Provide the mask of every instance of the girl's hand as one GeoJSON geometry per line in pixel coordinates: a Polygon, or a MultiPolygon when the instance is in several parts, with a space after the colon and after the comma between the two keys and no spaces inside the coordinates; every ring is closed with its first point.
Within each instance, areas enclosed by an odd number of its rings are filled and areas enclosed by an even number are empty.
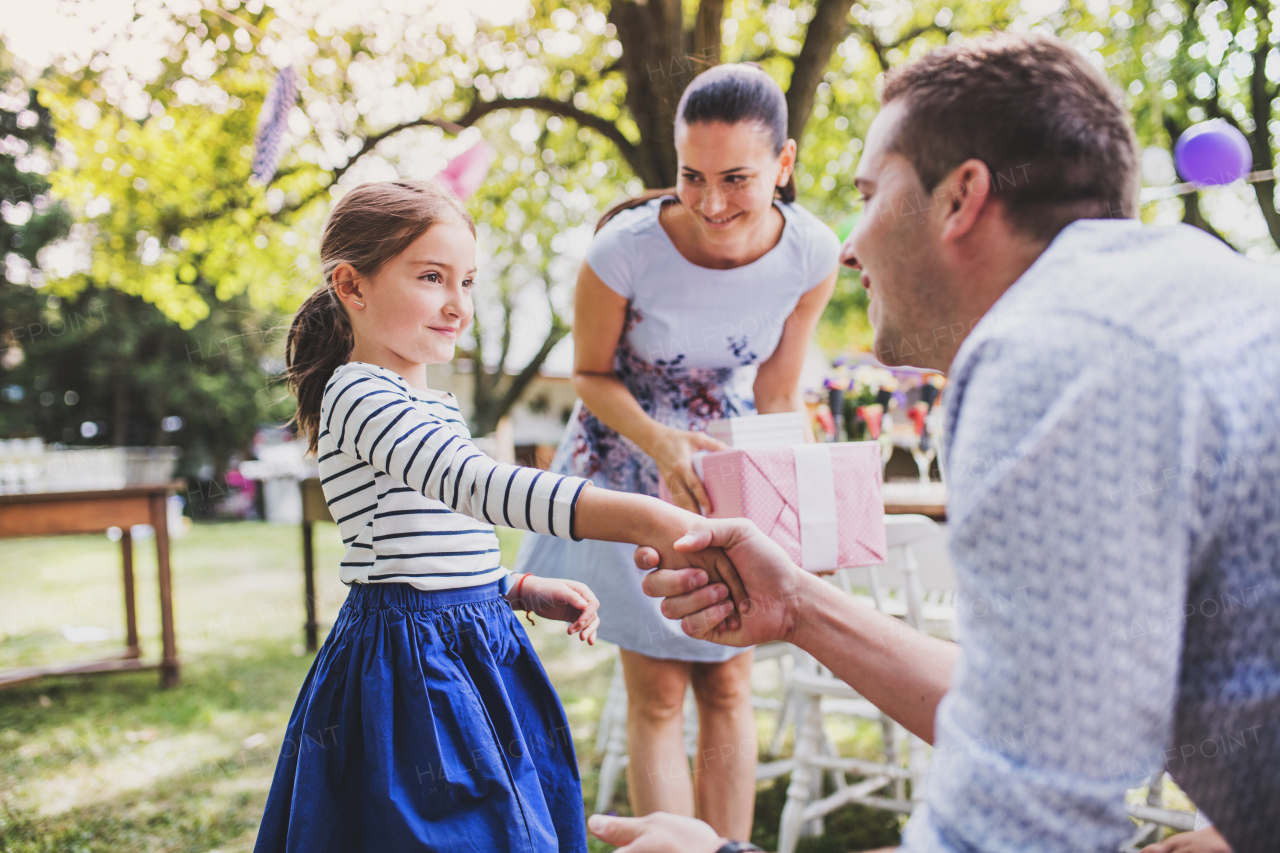
{"type": "Polygon", "coordinates": [[[692,465],[692,455],[699,450],[716,451],[731,449],[726,445],[704,433],[665,428],[645,450],[657,464],[660,473],[677,506],[695,513],[704,514],[711,511],[711,503],[692,465]]]}
{"type": "Polygon", "coordinates": [[[576,581],[525,575],[512,590],[507,599],[514,609],[529,611],[549,619],[571,623],[566,633],[578,633],[581,639],[593,645],[600,621],[597,613],[599,606],[598,599],[586,585],[576,581]]]}

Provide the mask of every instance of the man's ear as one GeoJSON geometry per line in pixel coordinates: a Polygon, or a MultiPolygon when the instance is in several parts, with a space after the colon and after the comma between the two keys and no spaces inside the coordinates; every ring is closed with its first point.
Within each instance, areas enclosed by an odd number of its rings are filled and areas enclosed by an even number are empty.
{"type": "Polygon", "coordinates": [[[964,237],[972,230],[987,207],[991,202],[991,178],[989,169],[983,161],[971,158],[955,168],[939,185],[934,194],[942,210],[942,224],[941,237],[944,242],[951,243],[964,237]]]}
{"type": "Polygon", "coordinates": [[[333,270],[332,277],[334,289],[340,300],[350,309],[352,300],[358,300],[363,301],[364,297],[362,290],[363,281],[359,274],[351,264],[341,263],[333,270]]]}

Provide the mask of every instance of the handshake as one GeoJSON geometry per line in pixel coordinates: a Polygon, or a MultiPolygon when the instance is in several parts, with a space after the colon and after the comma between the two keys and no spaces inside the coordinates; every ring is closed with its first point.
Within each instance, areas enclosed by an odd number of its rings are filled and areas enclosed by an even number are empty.
{"type": "Polygon", "coordinates": [[[790,638],[794,632],[803,585],[814,579],[795,565],[781,547],[764,535],[749,519],[697,519],[668,549],[642,545],[635,552],[636,567],[649,571],[642,584],[647,595],[664,599],[660,608],[665,617],[681,620],[682,628],[688,636],[730,646],[746,646],[790,638]]]}
{"type": "Polygon", "coordinates": [[[810,589],[816,578],[796,567],[785,551],[746,519],[709,519],[652,497],[624,493],[604,488],[586,488],[578,500],[576,534],[579,538],[636,544],[635,561],[639,569],[651,570],[642,583],[649,596],[664,598],[662,613],[669,618],[681,620],[685,634],[725,645],[745,646],[791,637],[801,593],[810,589]]]}

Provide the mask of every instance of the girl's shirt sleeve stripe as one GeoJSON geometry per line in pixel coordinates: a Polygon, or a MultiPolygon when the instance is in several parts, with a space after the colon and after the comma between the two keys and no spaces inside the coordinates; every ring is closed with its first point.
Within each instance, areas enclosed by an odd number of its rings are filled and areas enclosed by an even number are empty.
{"type": "Polygon", "coordinates": [[[481,499],[481,509],[485,519],[490,523],[494,523],[488,512],[488,502],[491,482],[496,471],[496,465],[490,468],[488,476],[486,477],[484,493],[481,499]]]}
{"type": "Polygon", "coordinates": [[[577,502],[583,488],[590,482],[582,479],[578,484],[577,488],[574,493],[572,502],[570,505],[569,530],[569,538],[574,541],[581,541],[581,539],[575,535],[576,509],[577,502]]]}
{"type": "Polygon", "coordinates": [[[559,479],[555,481],[548,503],[547,521],[548,531],[549,535],[555,535],[554,516],[556,506],[555,499],[557,493],[563,481],[559,479]]]}
{"type": "Polygon", "coordinates": [[[532,512],[536,485],[538,481],[542,476],[546,472],[539,470],[534,476],[527,488],[525,506],[525,527],[529,530],[538,530],[534,526],[532,519],[532,512]]]}
{"type": "MultiPolygon", "coordinates": [[[[388,424],[371,444],[369,452],[369,458],[373,458],[379,443],[395,426],[404,417],[412,410],[412,406],[408,406],[401,411],[399,415],[388,424]]],[[[388,463],[390,451],[388,451],[388,463]]]]}
{"type": "MultiPolygon", "coordinates": [[[[495,461],[478,450],[465,433],[465,425],[456,422],[456,408],[434,401],[415,401],[405,389],[385,376],[350,369],[345,382],[335,382],[329,392],[332,402],[324,408],[330,441],[334,441],[332,425],[339,424],[335,449],[363,462],[406,487],[474,519],[562,537],[571,535],[573,510],[584,480],[495,461]],[[501,494],[501,512],[493,511],[501,494]],[[565,480],[574,481],[569,488],[562,488],[565,480]]],[[[335,498],[339,501],[365,489],[366,485],[335,498]]],[[[359,467],[342,466],[343,474],[354,474],[359,467]]]]}

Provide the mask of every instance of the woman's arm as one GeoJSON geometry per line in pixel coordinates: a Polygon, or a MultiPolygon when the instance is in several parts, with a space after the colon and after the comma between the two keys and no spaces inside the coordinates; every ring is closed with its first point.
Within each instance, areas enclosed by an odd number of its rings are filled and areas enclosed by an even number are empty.
{"type": "Polygon", "coordinates": [[[810,340],[820,317],[833,293],[838,272],[838,268],[819,284],[803,295],[784,325],[781,339],[773,354],[759,367],[753,389],[757,411],[762,414],[794,411],[804,413],[806,409],[799,387],[799,380],[810,340]]]}
{"type": "Polygon", "coordinates": [[[575,296],[574,349],[574,386],[582,401],[599,420],[634,443],[655,461],[677,505],[695,512],[710,505],[701,481],[694,475],[690,460],[696,450],[725,450],[723,444],[703,434],[674,429],[656,421],[645,412],[628,388],[617,378],[613,368],[616,351],[625,326],[627,299],[611,290],[584,261],[579,274],[575,296]]]}
{"type": "Polygon", "coordinates": [[[572,331],[574,346],[573,380],[576,391],[590,410],[600,421],[633,441],[643,450],[652,444],[664,426],[647,415],[633,395],[614,373],[614,357],[624,329],[628,299],[611,290],[597,275],[585,261],[580,269],[575,292],[575,320],[572,331]]]}

